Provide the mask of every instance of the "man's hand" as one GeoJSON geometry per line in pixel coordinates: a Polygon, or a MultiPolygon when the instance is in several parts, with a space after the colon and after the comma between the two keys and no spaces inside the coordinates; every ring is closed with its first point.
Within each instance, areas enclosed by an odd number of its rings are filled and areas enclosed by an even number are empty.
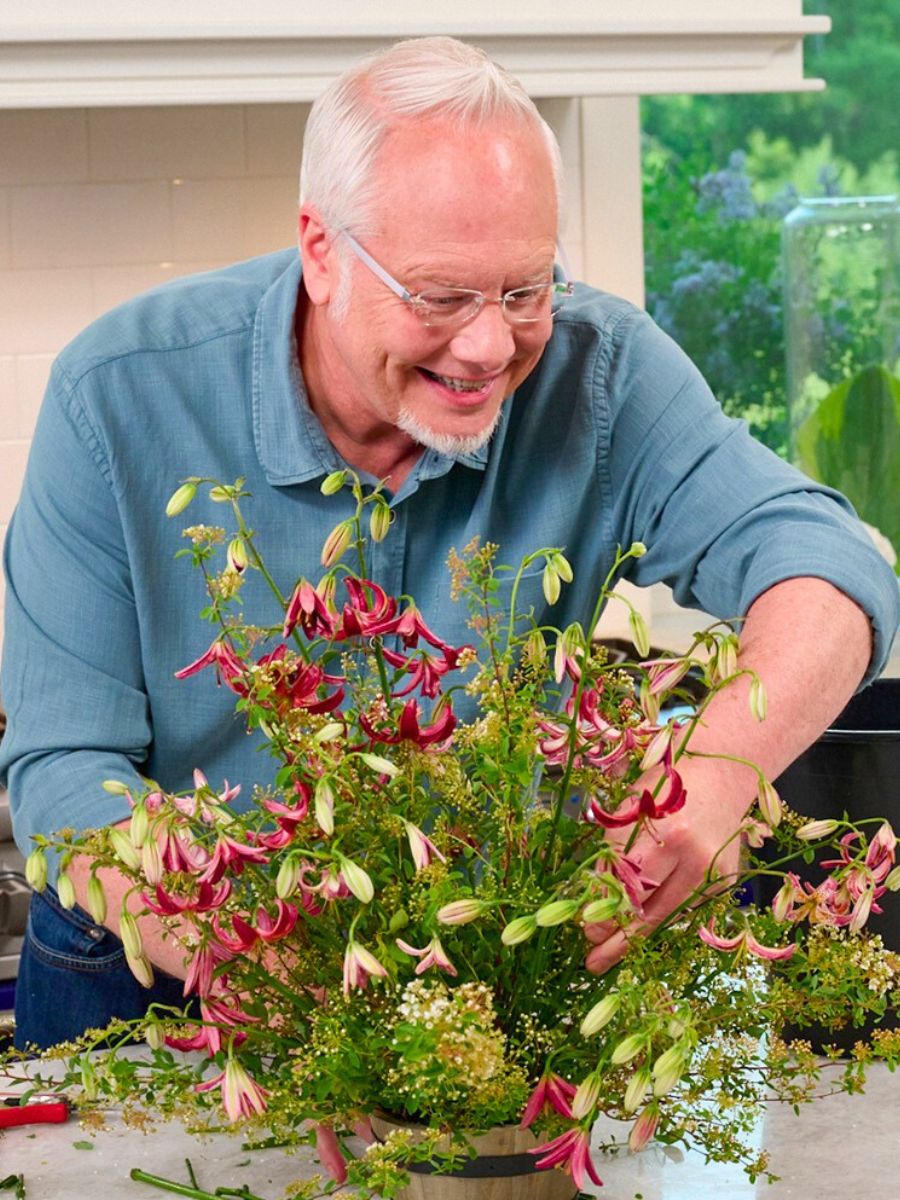
{"type": "MultiPolygon", "coordinates": [[[[744,675],[715,696],[689,745],[690,751],[707,755],[731,755],[755,763],[771,782],[839,715],[861,681],[871,656],[871,632],[867,616],[837,588],[816,578],[786,580],[761,595],[750,608],[742,633],[739,667],[755,669],[765,686],[768,703],[767,719],[759,723],[751,713],[749,702],[750,680],[744,675]]],[[[657,882],[644,901],[644,918],[621,930],[611,923],[587,928],[587,936],[595,944],[587,956],[587,968],[601,974],[624,955],[630,937],[650,930],[689,898],[712,872],[727,886],[738,870],[739,828],[757,793],[757,776],[750,768],[723,759],[683,757],[675,764],[686,786],[687,800],[682,810],[655,823],[656,840],[644,829],[631,850],[642,857],[641,873],[657,882]]]]}

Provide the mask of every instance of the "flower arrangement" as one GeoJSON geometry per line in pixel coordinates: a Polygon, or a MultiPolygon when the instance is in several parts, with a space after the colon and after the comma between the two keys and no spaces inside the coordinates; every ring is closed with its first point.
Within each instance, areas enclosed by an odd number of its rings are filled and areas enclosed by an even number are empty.
{"type": "MultiPolygon", "coordinates": [[[[470,608],[473,646],[451,646],[429,627],[411,597],[392,598],[366,575],[366,542],[389,536],[390,510],[380,488],[366,492],[351,472],[336,472],[322,484],[326,495],[350,486],[357,509],[324,543],[321,581],[301,580],[284,596],[270,576],[242,510],[244,487],[191,478],[169,501],[169,516],[181,514],[202,484],[233,513],[234,529],[192,526],[186,552],[206,577],[215,640],[181,677],[212,667],[251,730],[262,730],[273,757],[271,784],[238,801],[238,786],[217,787],[198,770],[188,793],[168,794],[151,781],[131,801],[130,825],[46,838],[27,860],[31,883],[44,885],[49,850],[60,852],[59,896],[66,906],[76,902],[69,870],[76,854],[90,858],[89,904],[95,921],[108,917],[102,869],[112,866],[133,882],[119,925],[130,969],[146,985],[153,977],[140,934],[140,913],[153,913],[184,952],[186,1009],[153,1008],[140,1022],[119,1022],[51,1052],[84,1113],[121,1104],[128,1120],[175,1116],[197,1130],[227,1123],[259,1141],[312,1142],[332,1182],[297,1182],[292,1194],[304,1197],[348,1180],[370,1194],[395,1195],[415,1160],[454,1166],[469,1154],[465,1133],[513,1124],[533,1129],[535,1166],[568,1170],[576,1187],[600,1180],[590,1149],[591,1130],[601,1113],[628,1122],[632,1151],[649,1142],[698,1147],[711,1159],[740,1161],[752,1177],[767,1173],[767,1161],[742,1140],[765,1098],[800,1103],[827,1089],[857,1089],[871,1060],[900,1061],[900,1034],[881,1029],[844,1064],[778,1037],[786,1022],[837,1028],[897,1009],[899,962],[864,925],[886,891],[900,888],[893,833],[887,823],[811,822],[788,810],[760,772],[757,807],[744,821],[741,875],[725,878],[713,861],[701,888],[657,928],[634,934],[622,962],[602,976],[592,972],[595,930],[608,922],[638,930],[650,880],[634,847],[641,829],[663,840],[667,817],[692,803],[679,772],[709,699],[686,710],[682,686],[691,672],[711,697],[739,674],[736,634],[724,623],[700,633],[686,656],[648,660],[648,634],[634,609],[629,620],[641,663],[614,663],[589,634],[625,560],[645,552],[639,543],[620,553],[600,591],[591,627],[542,628],[516,606],[521,573],[543,562],[543,590],[551,607],[573,574],[561,548],[538,549],[513,571],[498,564],[496,546],[475,542],[449,558],[452,593],[470,608]],[[242,580],[250,570],[262,571],[282,604],[284,624],[263,630],[235,615],[242,580]],[[777,879],[775,901],[764,908],[745,904],[746,884],[762,874],[777,879]],[[370,1117],[380,1109],[420,1127],[372,1140],[370,1117]],[[834,847],[818,884],[799,875],[823,847],[834,847]],[[497,580],[512,574],[509,607],[499,605],[497,580]],[[473,721],[457,718],[460,696],[478,711],[473,721]],[[754,855],[765,837],[776,848],[765,864],[754,855]],[[121,1048],[136,1037],[148,1043],[144,1054],[121,1048]]],[[[764,685],[754,676],[749,697],[756,717],[765,718],[764,685]]],[[[5,1074],[36,1071],[7,1055],[5,1074]]]]}

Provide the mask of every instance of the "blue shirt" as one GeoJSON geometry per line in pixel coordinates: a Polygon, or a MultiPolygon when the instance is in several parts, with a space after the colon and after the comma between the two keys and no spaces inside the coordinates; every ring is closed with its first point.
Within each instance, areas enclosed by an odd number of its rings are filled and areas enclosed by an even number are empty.
{"type": "MultiPolygon", "coordinates": [[[[165,501],[186,475],[247,480],[247,514],[269,567],[286,594],[300,575],[317,580],[322,540],[352,506],[348,494],[325,498],[318,489],[324,475],[344,465],[306,403],[293,325],[301,271],[296,251],[285,251],[205,275],[180,280],[121,306],[91,326],[57,358],[37,426],[24,486],[5,546],[7,589],[2,694],[10,722],[0,749],[0,776],[7,777],[17,841],[27,851],[32,833],[113,822],[127,815],[127,803],[100,790],[107,777],[137,782],[137,770],[173,790],[188,788],[196,766],[215,784],[269,782],[273,764],[233,713],[233,695],[206,672],[179,682],[173,674],[205,651],[215,632],[196,617],[205,600],[202,576],[176,555],[186,524],[225,524],[228,514],[202,491],[185,515],[166,519],[165,501]]],[[[394,595],[413,594],[430,625],[452,644],[470,641],[465,609],[449,599],[446,555],[476,535],[500,544],[500,561],[513,564],[540,546],[563,546],[576,574],[551,613],[542,596],[539,565],[523,582],[519,607],[556,626],[589,619],[599,581],[606,575],[617,546],[643,541],[649,552],[629,566],[634,583],[669,582],[679,603],[726,617],[742,614],[762,591],[786,578],[811,574],[831,581],[870,613],[876,645],[870,676],[883,666],[898,620],[898,584],[843,500],[785,465],[752,439],[743,424],[725,417],[693,365],[644,313],[621,300],[581,286],[561,316],[538,366],[508,402],[490,447],[456,461],[427,449],[392,501],[395,520],[387,540],[372,547],[372,576],[394,595]]],[[[248,572],[242,611],[254,623],[277,623],[277,605],[257,572],[248,572]]]]}

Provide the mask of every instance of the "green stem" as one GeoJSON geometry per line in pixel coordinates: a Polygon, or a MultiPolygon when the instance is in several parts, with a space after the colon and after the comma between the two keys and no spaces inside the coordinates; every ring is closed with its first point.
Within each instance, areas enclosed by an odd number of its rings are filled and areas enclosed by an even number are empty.
{"type": "Polygon", "coordinates": [[[146,1183],[150,1185],[182,1196],[191,1197],[195,1200],[220,1200],[221,1192],[219,1195],[185,1184],[181,1184],[146,1172],[138,1168],[133,1168],[130,1172],[130,1178],[135,1181],[146,1183]]]}

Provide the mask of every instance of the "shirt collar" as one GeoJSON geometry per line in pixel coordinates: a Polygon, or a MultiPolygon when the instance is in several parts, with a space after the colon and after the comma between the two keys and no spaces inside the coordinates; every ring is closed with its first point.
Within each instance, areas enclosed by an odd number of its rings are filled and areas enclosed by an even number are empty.
{"type": "MultiPolygon", "coordinates": [[[[256,450],[268,482],[274,486],[285,486],[308,481],[347,466],[327,438],[318,419],[310,408],[298,360],[295,329],[295,312],[302,273],[299,255],[294,252],[291,262],[265,292],[257,309],[253,333],[252,386],[252,416],[256,450]]],[[[489,458],[489,445],[455,459],[429,449],[420,457],[403,490],[409,490],[409,485],[444,475],[457,463],[483,471],[489,458]]]]}

